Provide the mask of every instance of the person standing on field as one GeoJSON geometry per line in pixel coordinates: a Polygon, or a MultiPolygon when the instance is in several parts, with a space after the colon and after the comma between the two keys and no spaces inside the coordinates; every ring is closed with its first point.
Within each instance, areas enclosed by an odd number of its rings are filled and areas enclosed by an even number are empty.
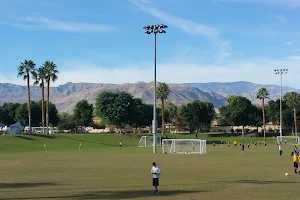
{"type": "Polygon", "coordinates": [[[282,144],[280,143],[278,147],[279,149],[280,156],[282,156],[282,144]]]}
{"type": "Polygon", "coordinates": [[[160,175],[160,167],[154,162],[152,163],[152,167],[151,171],[153,180],[152,186],[153,185],[155,189],[154,193],[157,194],[158,192],[159,181],[160,175]]]}
{"type": "Polygon", "coordinates": [[[299,157],[298,152],[294,152],[293,156],[294,168],[294,173],[298,173],[298,167],[299,157]]]}

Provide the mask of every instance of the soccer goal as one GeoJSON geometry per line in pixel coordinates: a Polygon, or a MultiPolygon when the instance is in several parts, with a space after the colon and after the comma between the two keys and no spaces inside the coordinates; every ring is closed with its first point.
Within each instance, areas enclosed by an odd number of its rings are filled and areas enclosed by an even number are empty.
{"type": "MultiPolygon", "coordinates": [[[[35,134],[47,134],[47,127],[32,127],[32,132],[35,134]]],[[[54,132],[52,127],[48,127],[48,134],[52,134],[54,132]]]]}
{"type": "MultiPolygon", "coordinates": [[[[138,143],[137,147],[152,147],[153,145],[153,136],[142,136],[140,139],[139,143],[138,143]]],[[[161,146],[161,137],[157,136],[156,137],[156,146],[161,146]]]]}
{"type": "Polygon", "coordinates": [[[286,144],[284,143],[288,144],[295,145],[300,145],[300,137],[298,136],[277,136],[277,144],[281,144],[279,143],[286,144]]]}
{"type": "Polygon", "coordinates": [[[163,154],[200,154],[200,155],[208,153],[206,151],[206,140],[196,139],[163,139],[162,142],[162,150],[163,154]]]}

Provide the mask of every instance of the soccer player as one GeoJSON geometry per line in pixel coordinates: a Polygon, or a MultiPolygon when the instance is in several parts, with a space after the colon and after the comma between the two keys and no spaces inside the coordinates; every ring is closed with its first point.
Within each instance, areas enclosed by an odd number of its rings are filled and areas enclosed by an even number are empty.
{"type": "Polygon", "coordinates": [[[282,144],[280,143],[278,147],[279,148],[280,156],[282,156],[282,144]]]}
{"type": "Polygon", "coordinates": [[[160,174],[160,168],[154,161],[152,164],[151,174],[152,173],[153,182],[152,186],[153,185],[155,189],[154,193],[156,193],[157,195],[158,191],[159,182],[160,174]]]}
{"type": "Polygon", "coordinates": [[[294,173],[298,173],[297,170],[298,170],[298,166],[299,156],[298,152],[294,152],[293,156],[294,168],[294,173]]]}
{"type": "Polygon", "coordinates": [[[241,149],[242,147],[241,152],[244,152],[244,149],[245,147],[243,143],[241,146],[241,149]]]}
{"type": "Polygon", "coordinates": [[[248,147],[249,148],[250,148],[250,144],[249,141],[247,145],[248,147]]]}
{"type": "Polygon", "coordinates": [[[234,147],[238,146],[237,145],[237,141],[235,139],[234,141],[234,147]]]}
{"type": "Polygon", "coordinates": [[[120,141],[119,144],[120,147],[122,147],[122,141],[120,141]]]}

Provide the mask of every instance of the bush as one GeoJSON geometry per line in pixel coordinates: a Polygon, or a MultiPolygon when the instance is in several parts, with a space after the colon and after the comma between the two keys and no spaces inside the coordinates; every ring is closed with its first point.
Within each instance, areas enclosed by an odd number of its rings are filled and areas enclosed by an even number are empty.
{"type": "Polygon", "coordinates": [[[226,133],[226,130],[225,130],[218,128],[212,128],[212,130],[211,128],[209,132],[216,133],[226,133]]]}

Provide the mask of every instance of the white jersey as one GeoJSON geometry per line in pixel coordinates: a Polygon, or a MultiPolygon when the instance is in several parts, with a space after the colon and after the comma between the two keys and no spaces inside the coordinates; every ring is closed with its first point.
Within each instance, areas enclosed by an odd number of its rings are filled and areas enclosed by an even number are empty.
{"type": "Polygon", "coordinates": [[[282,145],[278,145],[280,146],[278,147],[280,152],[282,149],[282,145]]]}
{"type": "Polygon", "coordinates": [[[160,178],[160,173],[161,171],[159,166],[154,167],[156,166],[152,166],[151,173],[152,173],[152,177],[155,178],[160,178]]]}

